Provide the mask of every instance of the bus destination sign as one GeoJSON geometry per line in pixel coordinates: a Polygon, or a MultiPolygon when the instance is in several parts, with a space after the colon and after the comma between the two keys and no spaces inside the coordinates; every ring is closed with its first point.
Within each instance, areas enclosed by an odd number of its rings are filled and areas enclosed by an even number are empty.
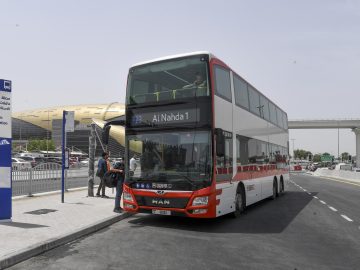
{"type": "Polygon", "coordinates": [[[200,117],[200,109],[182,109],[180,110],[173,110],[169,111],[155,112],[135,113],[131,118],[131,126],[135,127],[142,126],[162,126],[172,124],[195,123],[199,121],[200,117]]]}

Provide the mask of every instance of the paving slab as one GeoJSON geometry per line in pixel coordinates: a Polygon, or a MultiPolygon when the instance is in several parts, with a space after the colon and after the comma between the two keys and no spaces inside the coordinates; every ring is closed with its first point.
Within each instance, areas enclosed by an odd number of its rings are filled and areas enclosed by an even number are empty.
{"type": "Polygon", "coordinates": [[[61,194],[59,193],[13,199],[13,213],[11,221],[0,222],[0,237],[1,241],[0,250],[0,269],[11,265],[36,254],[33,253],[41,253],[58,245],[63,244],[64,240],[68,242],[109,225],[127,216],[127,214],[118,214],[113,212],[115,196],[115,190],[107,189],[106,194],[110,198],[91,197],[87,197],[87,189],[76,189],[65,193],[65,202],[61,204],[61,194]]]}

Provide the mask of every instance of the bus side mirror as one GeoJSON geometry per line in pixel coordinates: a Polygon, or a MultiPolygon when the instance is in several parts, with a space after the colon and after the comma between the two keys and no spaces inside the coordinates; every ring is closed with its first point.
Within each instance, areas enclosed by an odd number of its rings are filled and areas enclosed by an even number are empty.
{"type": "Polygon", "coordinates": [[[103,129],[102,140],[103,144],[108,145],[109,141],[109,134],[111,127],[109,124],[108,126],[107,126],[103,129]]]}
{"type": "Polygon", "coordinates": [[[215,129],[216,141],[216,152],[217,156],[222,157],[225,155],[225,137],[222,129],[215,129]]]}

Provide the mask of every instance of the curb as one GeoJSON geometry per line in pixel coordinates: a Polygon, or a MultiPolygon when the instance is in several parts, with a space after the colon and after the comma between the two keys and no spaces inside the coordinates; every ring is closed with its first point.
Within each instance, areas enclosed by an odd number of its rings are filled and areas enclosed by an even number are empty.
{"type": "Polygon", "coordinates": [[[333,177],[325,176],[314,176],[322,179],[326,179],[332,181],[340,182],[354,185],[359,186],[360,186],[360,182],[359,181],[355,181],[347,179],[333,177]]]}
{"type": "Polygon", "coordinates": [[[133,213],[126,212],[122,214],[117,216],[104,219],[100,221],[79,229],[69,234],[63,235],[56,238],[53,238],[38,244],[29,247],[14,253],[10,254],[5,258],[0,260],[0,269],[3,269],[12,266],[30,258],[73,241],[77,239],[95,232],[133,215],[133,213]]]}

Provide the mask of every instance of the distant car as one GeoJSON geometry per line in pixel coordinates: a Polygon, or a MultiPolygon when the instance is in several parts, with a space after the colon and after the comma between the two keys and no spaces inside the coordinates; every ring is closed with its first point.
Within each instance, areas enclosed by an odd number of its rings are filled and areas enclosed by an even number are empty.
{"type": "Polygon", "coordinates": [[[319,166],[319,163],[314,163],[309,166],[309,170],[312,172],[315,172],[319,166]]]}
{"type": "Polygon", "coordinates": [[[45,162],[43,158],[39,157],[24,156],[20,158],[31,163],[31,166],[34,167],[40,164],[45,162]]]}
{"type": "Polygon", "coordinates": [[[46,158],[45,156],[44,161],[46,163],[53,163],[62,164],[62,158],[60,157],[50,157],[46,158]]]}
{"type": "Polygon", "coordinates": [[[30,162],[20,158],[12,158],[12,170],[24,170],[31,169],[32,167],[30,162]]]}
{"type": "Polygon", "coordinates": [[[85,167],[88,166],[89,162],[89,159],[84,159],[80,161],[80,165],[81,167],[85,167]]]}

